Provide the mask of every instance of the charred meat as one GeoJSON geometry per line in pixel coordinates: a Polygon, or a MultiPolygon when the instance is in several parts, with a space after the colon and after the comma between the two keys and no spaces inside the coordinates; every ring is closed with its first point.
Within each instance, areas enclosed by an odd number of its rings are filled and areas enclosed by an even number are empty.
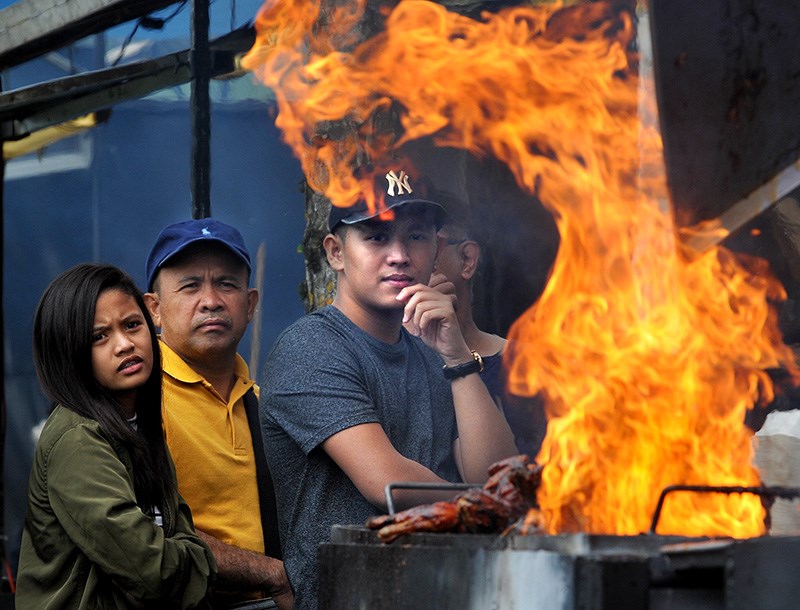
{"type": "Polygon", "coordinates": [[[454,502],[441,502],[418,506],[394,515],[384,515],[373,518],[368,521],[368,527],[379,530],[378,534],[381,540],[388,543],[405,534],[415,532],[435,532],[452,531],[458,527],[459,523],[458,509],[454,502]]]}
{"type": "Polygon", "coordinates": [[[459,494],[451,500],[418,506],[392,515],[384,515],[371,518],[365,523],[368,528],[378,530],[378,535],[381,540],[388,543],[405,534],[416,532],[449,532],[500,533],[527,513],[529,509],[536,507],[536,492],[541,480],[542,466],[529,462],[526,456],[518,455],[498,462],[489,468],[490,477],[482,488],[473,488],[459,494]]]}

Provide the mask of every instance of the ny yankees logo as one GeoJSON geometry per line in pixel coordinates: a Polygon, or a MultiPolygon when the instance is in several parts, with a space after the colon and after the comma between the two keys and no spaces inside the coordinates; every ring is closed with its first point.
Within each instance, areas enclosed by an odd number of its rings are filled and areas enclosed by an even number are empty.
{"type": "Polygon", "coordinates": [[[390,196],[401,195],[405,192],[411,194],[413,191],[409,183],[409,176],[401,169],[399,176],[393,171],[389,171],[385,176],[388,182],[387,193],[390,196]]]}

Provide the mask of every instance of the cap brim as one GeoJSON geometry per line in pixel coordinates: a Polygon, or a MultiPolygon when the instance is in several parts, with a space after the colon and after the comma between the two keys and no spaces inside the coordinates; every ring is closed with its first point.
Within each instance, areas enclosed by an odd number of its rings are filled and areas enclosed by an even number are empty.
{"type": "Polygon", "coordinates": [[[223,239],[213,236],[200,236],[187,242],[178,249],[172,252],[158,263],[156,269],[160,268],[166,263],[178,255],[185,251],[188,247],[201,242],[216,242],[223,246],[243,262],[249,270],[251,267],[251,262],[240,252],[223,239]]]}
{"type": "Polygon", "coordinates": [[[434,207],[438,212],[440,216],[440,221],[443,221],[449,214],[444,206],[437,202],[425,199],[411,199],[393,203],[377,211],[371,213],[367,210],[363,212],[357,212],[339,221],[345,224],[351,225],[377,217],[389,210],[400,207],[413,204],[424,204],[434,207]]]}

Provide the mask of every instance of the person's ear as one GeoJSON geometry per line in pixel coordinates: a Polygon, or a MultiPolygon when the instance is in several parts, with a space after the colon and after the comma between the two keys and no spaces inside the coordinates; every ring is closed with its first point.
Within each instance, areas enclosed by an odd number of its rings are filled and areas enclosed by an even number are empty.
{"type": "Polygon", "coordinates": [[[461,275],[465,280],[469,280],[476,274],[478,263],[480,256],[480,246],[474,241],[468,240],[460,245],[461,259],[461,275]]]}
{"type": "Polygon", "coordinates": [[[323,244],[328,262],[332,269],[337,272],[342,271],[344,266],[343,261],[343,239],[338,235],[328,233],[323,240],[323,244]]]}
{"type": "Polygon", "coordinates": [[[144,302],[155,326],[159,328],[161,327],[160,316],[160,301],[156,292],[150,292],[143,295],[144,302]]]}
{"type": "Polygon", "coordinates": [[[255,311],[257,305],[259,300],[259,293],[257,289],[253,288],[249,288],[247,297],[248,301],[247,318],[248,322],[252,321],[255,311]]]}

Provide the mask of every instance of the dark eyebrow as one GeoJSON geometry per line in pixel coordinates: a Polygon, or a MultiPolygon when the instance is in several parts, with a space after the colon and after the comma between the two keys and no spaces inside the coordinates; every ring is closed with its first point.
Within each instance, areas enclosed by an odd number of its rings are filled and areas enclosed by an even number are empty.
{"type": "MultiPolygon", "coordinates": [[[[133,320],[144,320],[144,315],[141,311],[137,309],[124,317],[120,320],[124,323],[133,320]]],[[[111,328],[114,324],[102,324],[98,325],[93,325],[92,330],[94,332],[111,328]]]]}
{"type": "Polygon", "coordinates": [[[225,273],[211,278],[212,282],[227,281],[232,281],[238,283],[244,283],[246,280],[237,273],[225,273]]]}

